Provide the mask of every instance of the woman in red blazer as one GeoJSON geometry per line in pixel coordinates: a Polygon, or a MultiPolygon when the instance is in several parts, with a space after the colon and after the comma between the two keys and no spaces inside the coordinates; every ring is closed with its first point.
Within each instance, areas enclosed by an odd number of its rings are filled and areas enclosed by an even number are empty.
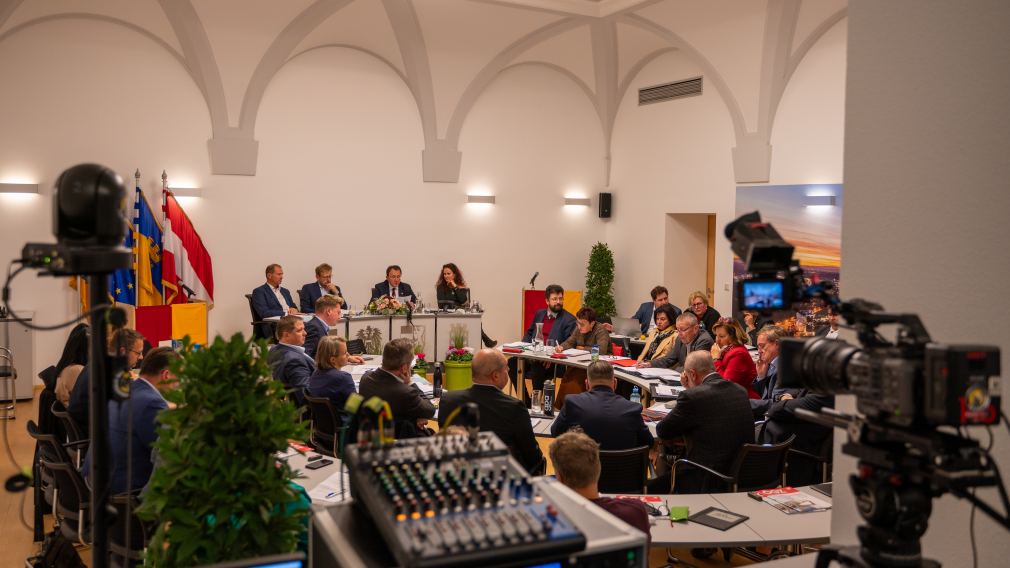
{"type": "Polygon", "coordinates": [[[747,390],[749,398],[754,399],[762,398],[751,386],[757,374],[756,366],[748,350],[745,346],[747,336],[740,324],[729,318],[721,318],[713,327],[715,335],[715,345],[711,348],[716,370],[723,378],[738,384],[747,390]]]}

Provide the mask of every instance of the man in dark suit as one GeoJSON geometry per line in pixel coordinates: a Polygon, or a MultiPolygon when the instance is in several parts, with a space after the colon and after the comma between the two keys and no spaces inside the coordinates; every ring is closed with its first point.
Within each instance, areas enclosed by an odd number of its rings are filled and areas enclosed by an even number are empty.
{"type": "Polygon", "coordinates": [[[340,305],[341,309],[347,309],[346,298],[339,287],[332,282],[332,275],[333,269],[329,264],[323,263],[315,268],[316,281],[304,285],[299,292],[299,308],[302,313],[314,313],[316,301],[321,297],[327,295],[343,298],[340,305]]]}
{"type": "Polygon", "coordinates": [[[785,393],[793,397],[797,395],[799,389],[786,389],[778,386],[778,358],[781,338],[785,337],[785,332],[780,326],[768,325],[760,329],[757,335],[757,343],[759,358],[757,365],[757,377],[752,386],[762,398],[750,400],[754,421],[764,420],[766,414],[772,405],[780,400],[785,393]]]}
{"type": "Polygon", "coordinates": [[[709,333],[701,329],[696,315],[690,312],[686,312],[679,315],[676,320],[676,325],[678,336],[670,352],[666,356],[650,361],[643,361],[637,364],[638,367],[650,367],[679,369],[683,367],[689,353],[696,351],[710,352],[714,341],[709,333]]]}
{"type": "MultiPolygon", "coordinates": [[[[124,401],[114,400],[108,402],[108,439],[110,467],[110,490],[114,494],[137,490],[147,484],[153,470],[152,447],[158,436],[157,414],[169,407],[161,393],[175,387],[176,379],[169,366],[180,356],[168,347],[159,347],[149,352],[140,369],[140,377],[130,382],[130,398],[124,401]]],[[[91,455],[89,451],[82,467],[82,473],[86,478],[90,470],[91,455]]]]}
{"type": "Polygon", "coordinates": [[[338,323],[341,316],[341,297],[326,295],[317,299],[314,306],[314,317],[305,324],[306,337],[303,345],[306,354],[314,359],[316,354],[316,350],[320,340],[329,334],[330,328],[338,323]]]}
{"type": "Polygon", "coordinates": [[[439,409],[439,428],[443,427],[447,418],[459,407],[470,402],[477,404],[479,410],[480,430],[494,432],[509,448],[513,456],[533,475],[540,475],[544,460],[542,452],[534,436],[528,412],[522,402],[501,392],[509,380],[507,359],[500,352],[490,349],[483,349],[475,355],[472,364],[473,385],[469,389],[454,391],[445,391],[441,398],[439,409]]]}
{"type": "MultiPolygon", "coordinates": [[[[90,398],[90,365],[86,365],[80,374],[71,392],[67,411],[77,424],[83,435],[87,436],[90,431],[89,404],[90,398]]],[[[144,336],[134,329],[120,328],[109,337],[109,351],[126,359],[126,370],[133,370],[143,358],[144,336]]]]}
{"type": "MultiPolygon", "coordinates": [[[[657,426],[657,436],[666,442],[685,436],[688,443],[686,459],[724,473],[732,463],[743,444],[754,442],[754,430],[747,393],[743,387],[722,378],[715,371],[711,355],[706,351],[696,351],[688,355],[681,378],[685,390],[680,393],[675,407],[657,426]]],[[[713,489],[710,476],[687,466],[678,467],[674,490],[679,493],[707,492],[713,489]]],[[[669,477],[663,476],[649,483],[650,494],[655,489],[661,493],[669,490],[669,477]]]]}
{"type": "MultiPolygon", "coordinates": [[[[253,308],[258,319],[263,320],[267,318],[288,315],[293,315],[299,313],[289,291],[281,286],[284,274],[282,267],[278,264],[271,264],[265,269],[266,283],[253,290],[251,299],[253,308]]],[[[273,326],[266,324],[257,325],[258,336],[267,338],[273,335],[273,326]]]]}
{"type": "Polygon", "coordinates": [[[575,426],[581,427],[584,432],[600,444],[600,449],[605,451],[629,449],[645,445],[652,446],[653,438],[641,416],[642,406],[632,402],[615,393],[617,383],[612,365],[605,361],[597,361],[590,364],[587,370],[587,392],[567,396],[558,417],[551,426],[551,433],[555,438],[575,426]]]}
{"type": "Polygon", "coordinates": [[[397,299],[411,304],[416,303],[416,298],[410,285],[401,281],[402,271],[398,265],[392,265],[386,268],[386,280],[378,283],[373,287],[371,294],[372,300],[386,296],[397,299]]]}
{"type": "Polygon", "coordinates": [[[273,378],[281,382],[289,389],[295,389],[293,394],[298,407],[304,404],[302,389],[308,386],[310,376],[315,372],[315,364],[313,359],[306,354],[304,344],[306,335],[304,322],[300,316],[289,315],[281,317],[276,329],[278,343],[271,348],[268,357],[268,363],[271,368],[273,378]]]}
{"type": "Polygon", "coordinates": [[[828,318],[828,325],[823,327],[816,332],[815,336],[820,337],[824,337],[828,339],[838,339],[839,329],[839,315],[831,309],[828,318]]]}
{"type": "MultiPolygon", "coordinates": [[[[545,289],[545,297],[547,308],[538,310],[523,337],[523,342],[532,342],[538,324],[542,324],[542,333],[545,344],[553,340],[559,344],[568,339],[576,328],[576,317],[564,309],[564,290],[560,285],[552,284],[545,289]]],[[[541,390],[547,377],[553,374],[554,365],[532,361],[525,361],[524,366],[524,376],[532,381],[534,390],[541,390]]],[[[516,367],[510,362],[510,373],[513,377],[517,377],[516,367]]],[[[523,395],[524,402],[529,403],[525,388],[518,389],[523,395]]]]}
{"type": "MultiPolygon", "coordinates": [[[[790,392],[783,392],[777,401],[768,408],[761,443],[779,443],[795,435],[791,448],[818,456],[823,445],[832,436],[832,428],[813,423],[796,416],[795,411],[801,409],[816,412],[823,408],[834,408],[834,396],[830,395],[814,393],[806,389],[801,389],[794,394],[790,392]]],[[[787,484],[795,487],[823,482],[817,470],[817,464],[814,460],[798,457],[791,457],[787,474],[787,484]]]]}
{"type": "MultiPolygon", "coordinates": [[[[655,309],[664,304],[669,304],[669,297],[668,290],[664,286],[658,285],[652,289],[650,293],[653,301],[642,303],[632,318],[638,320],[641,325],[641,332],[643,335],[648,333],[651,327],[655,326],[653,317],[655,309]]],[[[682,310],[671,304],[675,312],[675,316],[679,316],[682,312],[682,310]]]]}
{"type": "Polygon", "coordinates": [[[406,437],[424,435],[426,422],[434,417],[435,408],[430,401],[424,398],[419,388],[411,383],[413,354],[411,341],[405,338],[388,341],[383,350],[381,368],[365,374],[360,381],[358,392],[366,400],[375,395],[389,404],[399,432],[398,437],[406,437]]]}

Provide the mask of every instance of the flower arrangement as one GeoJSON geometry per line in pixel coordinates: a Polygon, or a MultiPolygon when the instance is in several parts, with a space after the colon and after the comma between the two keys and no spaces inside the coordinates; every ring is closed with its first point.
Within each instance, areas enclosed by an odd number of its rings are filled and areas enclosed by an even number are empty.
{"type": "Polygon", "coordinates": [[[366,310],[369,314],[376,315],[405,315],[409,312],[407,305],[395,298],[384,295],[380,298],[374,299],[368,304],[366,310]]]}
{"type": "Polygon", "coordinates": [[[454,347],[450,346],[447,350],[446,361],[457,362],[471,362],[473,358],[473,353],[470,348],[460,347],[454,347]]]}
{"type": "Polygon", "coordinates": [[[426,356],[425,353],[417,352],[419,353],[415,353],[416,360],[414,366],[412,370],[413,373],[423,377],[426,376],[427,370],[427,363],[425,359],[426,356]]]}

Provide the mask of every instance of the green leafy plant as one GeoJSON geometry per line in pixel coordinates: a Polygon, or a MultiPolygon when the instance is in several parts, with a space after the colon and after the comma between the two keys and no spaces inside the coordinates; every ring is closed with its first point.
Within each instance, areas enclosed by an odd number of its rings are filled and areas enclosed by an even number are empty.
{"type": "Polygon", "coordinates": [[[465,347],[468,341],[469,334],[466,325],[462,324],[452,324],[450,327],[449,336],[451,345],[459,350],[465,347]]]}
{"type": "Polygon", "coordinates": [[[266,341],[247,341],[238,333],[227,341],[218,336],[211,345],[195,350],[187,337],[184,341],[183,357],[172,366],[179,385],[165,397],[178,407],[162,412],[158,418],[163,427],[154,446],[160,458],[138,514],[158,525],[147,550],[147,564],[163,567],[200,565],[294,551],[308,510],[299,506],[299,495],[290,482],[295,476],[287,464],[276,460],[274,454],[287,448],[289,439],[306,440],[308,432],[304,424],[298,424],[296,407],[285,399],[285,385],[273,379],[266,361],[266,341]]]}
{"type": "Polygon", "coordinates": [[[615,265],[613,254],[606,243],[597,242],[592,248],[587,267],[586,282],[586,292],[583,302],[586,306],[592,307],[599,316],[612,316],[617,315],[613,291],[613,286],[615,265]]]}

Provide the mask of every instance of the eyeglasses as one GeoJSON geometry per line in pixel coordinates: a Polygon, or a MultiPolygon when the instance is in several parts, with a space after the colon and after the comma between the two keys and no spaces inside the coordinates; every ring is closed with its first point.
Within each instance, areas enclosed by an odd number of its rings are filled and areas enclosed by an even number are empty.
{"type": "Polygon", "coordinates": [[[690,305],[693,307],[701,307],[707,305],[703,302],[702,302],[698,301],[700,302],[695,302],[690,305]]]}
{"type": "Polygon", "coordinates": [[[143,351],[141,350],[137,350],[127,349],[128,352],[136,355],[139,357],[143,357],[143,351]]]}

